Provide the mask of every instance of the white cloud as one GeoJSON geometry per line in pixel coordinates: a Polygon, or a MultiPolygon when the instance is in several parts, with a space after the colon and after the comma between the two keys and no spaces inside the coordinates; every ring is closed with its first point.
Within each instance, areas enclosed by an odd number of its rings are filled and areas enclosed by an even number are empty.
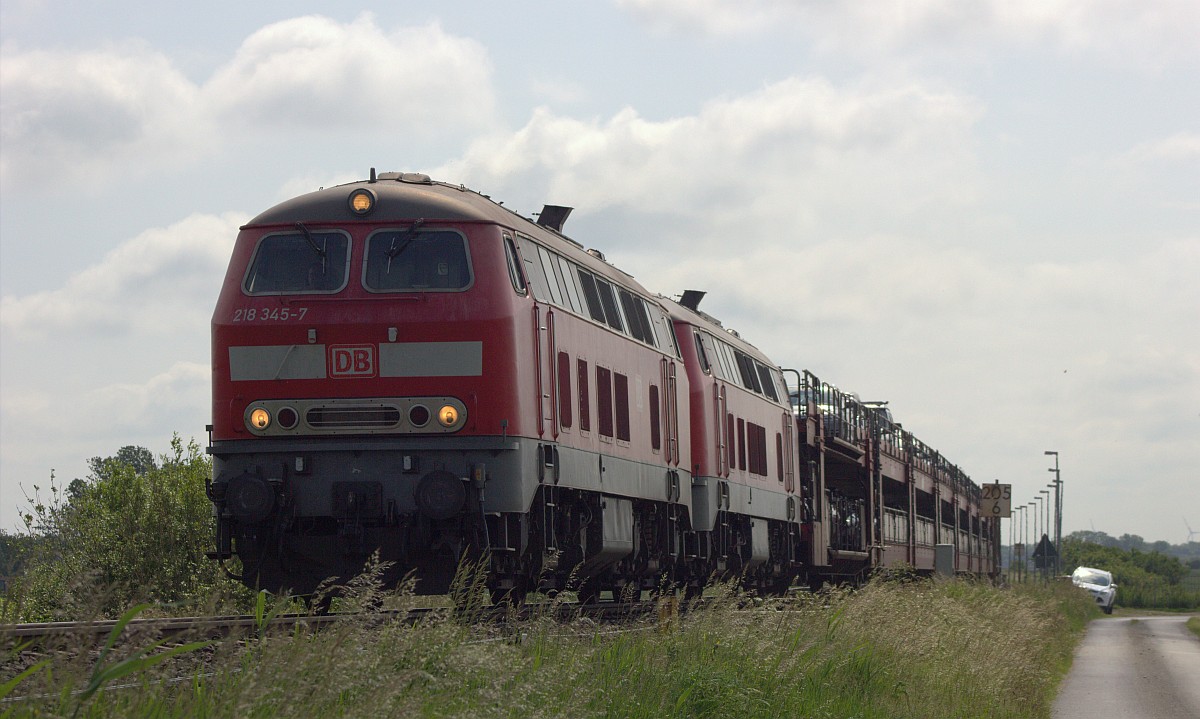
{"type": "Polygon", "coordinates": [[[161,53],[137,45],[77,53],[47,51],[3,52],[0,61],[0,139],[6,149],[0,163],[0,178],[27,183],[51,177],[86,177],[106,165],[131,166],[154,156],[165,166],[193,157],[207,147],[212,139],[212,129],[200,107],[197,89],[161,53]]]}
{"type": "Polygon", "coordinates": [[[1126,153],[1122,158],[1127,161],[1137,163],[1161,162],[1174,163],[1200,163],[1200,134],[1194,133],[1180,132],[1164,138],[1138,144],[1126,153]]]}
{"type": "MultiPolygon", "coordinates": [[[[211,399],[211,371],[208,364],[177,360],[167,369],[140,383],[116,383],[96,388],[82,396],[77,413],[86,418],[103,418],[104,435],[116,442],[122,435],[145,436],[160,433],[165,427],[181,431],[196,430],[200,427],[171,427],[173,422],[185,424],[185,418],[205,414],[211,399]]],[[[87,432],[88,422],[79,428],[79,432],[87,432]]]]}
{"type": "Polygon", "coordinates": [[[206,359],[210,317],[238,227],[247,217],[236,212],[218,216],[195,215],[163,228],[150,229],[121,244],[93,266],[62,280],[61,287],[27,295],[0,298],[0,328],[3,356],[0,360],[0,477],[0,527],[12,526],[12,509],[21,504],[18,481],[27,488],[44,481],[52,466],[63,481],[86,474],[85,458],[112,454],[120,445],[135,444],[162,451],[174,430],[187,438],[201,438],[210,409],[210,370],[206,359]]]}
{"type": "Polygon", "coordinates": [[[46,178],[102,180],[108,175],[138,176],[164,170],[220,150],[236,152],[240,143],[276,137],[283,130],[315,130],[328,134],[367,128],[426,137],[480,127],[491,121],[494,105],[487,51],[476,41],[449,35],[436,25],[383,31],[368,13],[347,24],[312,15],[271,24],[248,36],[233,58],[201,86],[191,81],[162,53],[135,43],[84,52],[4,49],[0,66],[0,138],[5,150],[0,163],[0,181],[26,186],[46,178]]]}
{"type": "MultiPolygon", "coordinates": [[[[274,198],[276,202],[282,202],[304,194],[316,191],[322,188],[335,186],[365,179],[366,173],[361,170],[331,170],[327,172],[305,174],[288,178],[275,193],[274,198]]],[[[393,168],[379,168],[379,172],[389,171],[393,168]]]]}
{"type": "Polygon", "coordinates": [[[210,404],[210,372],[206,358],[209,320],[240,217],[231,214],[219,217],[193,216],[166,228],[148,230],[117,248],[95,266],[66,279],[61,289],[0,300],[0,331],[3,335],[0,386],[0,477],[0,527],[12,527],[13,509],[23,503],[17,485],[46,487],[45,478],[52,467],[63,482],[86,474],[85,458],[110,454],[122,445],[135,444],[162,451],[174,430],[186,437],[202,438],[210,404]]]}
{"type": "MultiPolygon", "coordinates": [[[[112,455],[120,446],[141,445],[156,453],[166,451],[171,435],[176,432],[186,441],[192,438],[202,442],[210,406],[210,371],[207,363],[177,361],[145,380],[120,381],[81,391],[70,382],[54,383],[41,382],[36,386],[14,386],[5,390],[5,402],[0,408],[3,431],[3,452],[0,457],[0,528],[9,529],[17,526],[17,509],[25,506],[22,490],[32,493],[34,485],[40,486],[45,497],[50,471],[54,470],[60,487],[87,474],[86,458],[112,455]]],[[[55,350],[85,356],[89,346],[68,340],[56,342],[55,350]]]]}
{"type": "Polygon", "coordinates": [[[962,51],[997,43],[1022,46],[1041,42],[1066,53],[1091,53],[1115,62],[1143,62],[1155,67],[1179,58],[1197,59],[1200,48],[1194,40],[1200,32],[1200,5],[1190,0],[987,0],[983,2],[960,2],[953,0],[884,0],[832,3],[819,0],[618,0],[618,5],[659,28],[713,35],[739,35],[776,30],[800,34],[818,47],[858,55],[885,53],[898,49],[916,51],[951,48],[962,51]]]}
{"type": "Polygon", "coordinates": [[[424,134],[449,128],[477,127],[490,119],[494,104],[487,51],[476,41],[449,35],[436,25],[400,29],[389,33],[378,27],[369,13],[346,25],[318,15],[294,18],[263,27],[245,40],[231,61],[206,84],[203,92],[227,124],[329,130],[340,128],[386,128],[424,134]]]}
{"type": "Polygon", "coordinates": [[[148,230],[110,251],[100,263],[69,277],[61,287],[23,296],[6,296],[0,299],[0,327],[18,337],[72,332],[83,335],[141,333],[152,335],[170,332],[181,324],[207,322],[240,224],[249,219],[241,213],[227,213],[220,216],[194,215],[170,226],[148,230]]]}
{"type": "Polygon", "coordinates": [[[197,432],[201,427],[194,421],[206,414],[211,400],[210,391],[211,370],[208,364],[175,359],[169,366],[144,379],[140,377],[135,381],[117,381],[83,390],[54,383],[33,387],[14,387],[3,408],[7,436],[20,436],[23,441],[6,447],[6,452],[19,455],[25,440],[43,437],[69,437],[71,442],[84,443],[106,441],[118,446],[131,443],[122,437],[154,437],[173,430],[197,432]]]}
{"type": "Polygon", "coordinates": [[[773,22],[786,18],[794,13],[799,14],[803,8],[799,6],[792,7],[772,0],[747,0],[743,2],[731,2],[727,0],[617,0],[617,5],[662,29],[693,31],[716,35],[740,34],[768,28],[773,22]]]}
{"type": "Polygon", "coordinates": [[[536,208],[543,201],[573,204],[586,214],[613,208],[645,213],[676,213],[681,216],[676,236],[659,235],[656,242],[698,242],[691,224],[696,208],[703,208],[704,223],[722,228],[719,241],[729,241],[728,233],[737,227],[801,237],[832,217],[859,219],[946,210],[971,200],[976,190],[970,132],[980,112],[973,100],[913,83],[883,88],[838,88],[823,80],[789,79],[745,96],[712,101],[695,114],[657,122],[626,108],[604,123],[559,116],[544,108],[536,110],[526,126],[512,134],[478,140],[461,159],[436,170],[436,176],[453,178],[536,208]]]}
{"type": "Polygon", "coordinates": [[[541,98],[541,101],[565,105],[571,105],[589,99],[590,94],[586,87],[577,82],[561,77],[530,80],[530,90],[534,97],[541,98]]]}

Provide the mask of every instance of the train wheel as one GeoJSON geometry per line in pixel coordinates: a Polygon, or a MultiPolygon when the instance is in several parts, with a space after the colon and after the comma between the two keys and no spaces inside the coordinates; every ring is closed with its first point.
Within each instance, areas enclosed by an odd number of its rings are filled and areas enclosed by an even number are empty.
{"type": "Polygon", "coordinates": [[[601,590],[600,582],[595,579],[588,579],[581,582],[577,591],[578,600],[581,605],[586,604],[593,604],[599,601],[599,597],[601,590]]]}
{"type": "Polygon", "coordinates": [[[771,583],[769,589],[769,594],[773,596],[783,596],[787,595],[792,585],[792,578],[789,576],[777,580],[771,583]]]}
{"type": "Polygon", "coordinates": [[[303,598],[304,603],[311,614],[317,616],[327,616],[331,613],[334,596],[329,592],[318,595],[308,595],[303,598]]]}
{"type": "Polygon", "coordinates": [[[519,607],[524,604],[528,593],[528,582],[524,577],[513,578],[513,586],[509,587],[490,587],[489,592],[492,603],[497,606],[501,606],[510,605],[514,607],[519,607]]]}

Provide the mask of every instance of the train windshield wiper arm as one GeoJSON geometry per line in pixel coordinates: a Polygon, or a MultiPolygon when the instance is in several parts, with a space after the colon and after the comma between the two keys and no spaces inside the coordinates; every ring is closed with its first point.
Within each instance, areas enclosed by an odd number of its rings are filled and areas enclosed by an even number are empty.
{"type": "Polygon", "coordinates": [[[388,259],[387,272],[390,273],[391,269],[392,260],[404,251],[412,242],[416,238],[417,230],[425,223],[425,219],[417,219],[412,225],[395,238],[393,240],[390,247],[385,253],[388,259]],[[398,245],[396,243],[403,237],[403,242],[398,245]]]}
{"type": "Polygon", "coordinates": [[[322,246],[318,246],[313,237],[309,229],[301,222],[296,222],[295,227],[300,230],[306,240],[321,259],[322,263],[322,274],[326,273],[327,263],[327,252],[323,242],[322,246]]]}

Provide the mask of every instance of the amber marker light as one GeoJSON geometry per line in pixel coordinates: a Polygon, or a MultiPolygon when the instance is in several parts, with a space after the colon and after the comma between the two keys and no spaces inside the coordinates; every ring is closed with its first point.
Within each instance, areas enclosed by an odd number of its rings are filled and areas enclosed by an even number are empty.
{"type": "Polygon", "coordinates": [[[362,189],[358,189],[351,193],[349,200],[350,209],[357,215],[366,215],[374,208],[375,200],[373,193],[368,190],[362,189]]]}
{"type": "Polygon", "coordinates": [[[266,410],[262,408],[255,408],[250,415],[250,424],[255,428],[259,430],[265,429],[270,425],[271,421],[270,413],[266,410]]]}
{"type": "Polygon", "coordinates": [[[445,405],[438,411],[438,421],[445,427],[450,428],[457,424],[459,417],[458,409],[451,405],[445,405]]]}

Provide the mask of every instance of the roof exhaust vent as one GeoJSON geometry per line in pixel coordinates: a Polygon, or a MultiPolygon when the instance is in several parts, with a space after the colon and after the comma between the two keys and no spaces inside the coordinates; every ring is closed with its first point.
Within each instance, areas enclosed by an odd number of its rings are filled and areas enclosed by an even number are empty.
{"type": "Polygon", "coordinates": [[[542,210],[538,217],[537,224],[552,230],[561,234],[564,225],[567,218],[573,209],[572,207],[559,206],[546,204],[542,210]]]}
{"type": "Polygon", "coordinates": [[[693,311],[698,311],[698,305],[706,294],[706,291],[692,290],[685,290],[680,299],[679,304],[693,311]]]}

